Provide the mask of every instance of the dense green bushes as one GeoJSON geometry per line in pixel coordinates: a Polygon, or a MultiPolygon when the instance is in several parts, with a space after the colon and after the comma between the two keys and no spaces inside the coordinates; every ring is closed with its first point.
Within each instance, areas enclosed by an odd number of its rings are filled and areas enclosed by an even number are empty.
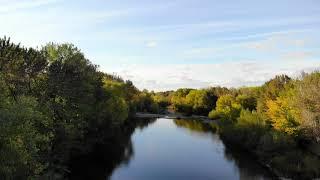
{"type": "Polygon", "coordinates": [[[170,99],[169,103],[176,112],[185,113],[183,114],[189,115],[194,114],[207,116],[210,111],[214,108],[215,108],[217,99],[228,92],[230,92],[228,89],[219,87],[212,87],[214,88],[202,89],[199,90],[183,88],[173,92],[167,96],[171,98],[170,99]]]}
{"type": "Polygon", "coordinates": [[[150,94],[146,89],[139,94],[135,100],[137,111],[141,112],[145,112],[156,113],[154,114],[160,113],[160,105],[155,101],[153,97],[153,93],[151,92],[150,94]]]}
{"type": "Polygon", "coordinates": [[[0,177],[7,177],[7,175],[14,179],[28,176],[28,171],[31,170],[35,173],[39,173],[43,171],[45,167],[44,162],[43,163],[45,157],[40,154],[48,150],[48,146],[46,146],[51,140],[53,136],[52,132],[46,130],[52,125],[52,119],[48,118],[44,113],[39,110],[38,104],[35,98],[19,96],[16,102],[2,102],[0,112],[0,130],[1,134],[0,139],[0,177]]]}

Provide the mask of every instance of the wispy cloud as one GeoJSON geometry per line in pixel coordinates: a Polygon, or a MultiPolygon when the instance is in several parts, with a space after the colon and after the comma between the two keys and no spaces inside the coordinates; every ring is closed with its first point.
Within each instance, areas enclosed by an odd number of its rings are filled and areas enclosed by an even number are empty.
{"type": "Polygon", "coordinates": [[[310,71],[320,68],[320,63],[316,61],[306,61],[308,62],[298,61],[274,62],[272,64],[265,62],[244,61],[240,62],[230,62],[214,64],[200,64],[178,65],[163,64],[161,65],[127,65],[116,69],[115,73],[120,75],[125,78],[129,78],[141,89],[145,88],[159,91],[175,89],[180,87],[199,88],[205,88],[211,86],[217,86],[217,85],[230,87],[251,86],[260,85],[271,78],[278,74],[287,74],[291,76],[296,76],[303,70],[310,71]]]}
{"type": "Polygon", "coordinates": [[[18,10],[23,10],[31,8],[38,7],[44,5],[46,5],[58,2],[62,0],[22,0],[20,1],[14,0],[10,1],[0,1],[1,4],[0,9],[0,14],[3,13],[11,13],[18,10]]]}
{"type": "Polygon", "coordinates": [[[229,86],[252,85],[261,83],[276,73],[291,73],[305,68],[311,69],[318,65],[320,38],[318,32],[320,28],[320,15],[316,7],[316,3],[311,4],[307,2],[289,5],[275,0],[264,4],[269,7],[262,7],[258,4],[247,1],[232,4],[221,1],[213,2],[209,0],[203,0],[200,4],[197,0],[183,1],[171,1],[167,0],[155,1],[127,1],[123,2],[113,1],[89,1],[35,0],[0,0],[0,21],[3,25],[0,29],[0,36],[8,35],[15,41],[27,46],[39,46],[51,41],[62,43],[67,42],[73,43],[84,51],[88,58],[97,64],[101,65],[101,70],[118,73],[127,78],[133,79],[139,88],[145,88],[161,90],[182,87],[205,87],[209,85],[224,85],[229,86]],[[303,13],[296,11],[299,9],[306,9],[303,13]],[[276,8],[271,8],[272,4],[277,4],[276,8]],[[291,60],[282,62],[280,59],[291,60]]]}
{"type": "Polygon", "coordinates": [[[253,48],[258,50],[267,51],[281,50],[284,47],[300,47],[300,48],[304,46],[311,41],[309,39],[297,37],[292,37],[292,35],[288,34],[280,34],[282,35],[276,34],[276,35],[272,35],[267,37],[264,39],[253,42],[251,42],[247,44],[249,48],[253,48]]]}
{"type": "Polygon", "coordinates": [[[283,59],[288,60],[303,60],[308,59],[314,57],[315,54],[313,52],[307,51],[293,51],[286,53],[283,55],[282,56],[283,59]]]}

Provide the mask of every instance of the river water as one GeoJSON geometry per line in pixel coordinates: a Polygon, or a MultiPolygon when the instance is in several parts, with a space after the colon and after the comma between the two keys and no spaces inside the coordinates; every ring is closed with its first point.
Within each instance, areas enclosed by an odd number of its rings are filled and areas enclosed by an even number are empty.
{"type": "Polygon", "coordinates": [[[106,179],[117,180],[181,180],[193,179],[196,180],[217,180],[240,179],[248,180],[253,179],[271,179],[271,174],[257,163],[254,158],[247,153],[232,147],[227,147],[216,132],[214,125],[207,124],[194,120],[175,120],[160,118],[155,120],[147,126],[143,128],[136,128],[131,135],[129,150],[125,150],[123,154],[125,154],[126,160],[117,164],[106,179]]]}

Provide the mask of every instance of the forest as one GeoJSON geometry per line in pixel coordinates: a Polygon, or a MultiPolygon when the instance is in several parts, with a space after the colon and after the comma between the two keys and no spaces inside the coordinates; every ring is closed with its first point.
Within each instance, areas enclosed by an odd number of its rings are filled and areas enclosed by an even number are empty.
{"type": "Polygon", "coordinates": [[[137,89],[130,80],[124,80],[120,77],[99,71],[98,66],[89,61],[78,48],[71,44],[60,44],[50,43],[40,48],[28,48],[12,42],[5,37],[0,40],[0,179],[49,178],[58,179],[67,175],[69,171],[68,164],[74,155],[91,151],[97,143],[108,142],[121,146],[121,143],[128,144],[128,136],[123,135],[123,130],[128,134],[132,133],[129,124],[133,121],[136,112],[160,113],[164,114],[170,111],[187,115],[198,115],[207,116],[218,123],[217,130],[222,138],[233,146],[241,147],[255,155],[259,161],[263,163],[277,173],[287,177],[315,178],[320,176],[320,72],[301,73],[299,77],[293,78],[286,75],[278,75],[261,86],[255,87],[228,88],[224,87],[211,87],[203,89],[182,88],[175,91],[159,92],[137,89]]]}

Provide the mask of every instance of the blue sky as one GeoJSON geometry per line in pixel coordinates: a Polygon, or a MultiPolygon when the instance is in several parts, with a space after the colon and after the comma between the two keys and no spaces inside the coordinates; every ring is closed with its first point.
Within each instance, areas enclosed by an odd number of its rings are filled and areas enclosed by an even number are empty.
{"type": "Polygon", "coordinates": [[[24,45],[34,47],[44,45],[48,42],[70,42],[79,47],[93,63],[100,65],[100,70],[111,73],[115,73],[133,81],[140,89],[161,90],[175,89],[179,87],[185,87],[200,88],[217,85],[235,87],[261,84],[275,75],[285,73],[293,76],[298,74],[303,70],[309,71],[320,67],[320,0],[270,0],[266,1],[246,0],[226,0],[222,1],[212,0],[139,0],[135,1],[123,0],[95,0],[91,1],[77,0],[0,0],[0,21],[2,25],[0,29],[0,36],[10,36],[13,41],[20,42],[24,45]]]}

